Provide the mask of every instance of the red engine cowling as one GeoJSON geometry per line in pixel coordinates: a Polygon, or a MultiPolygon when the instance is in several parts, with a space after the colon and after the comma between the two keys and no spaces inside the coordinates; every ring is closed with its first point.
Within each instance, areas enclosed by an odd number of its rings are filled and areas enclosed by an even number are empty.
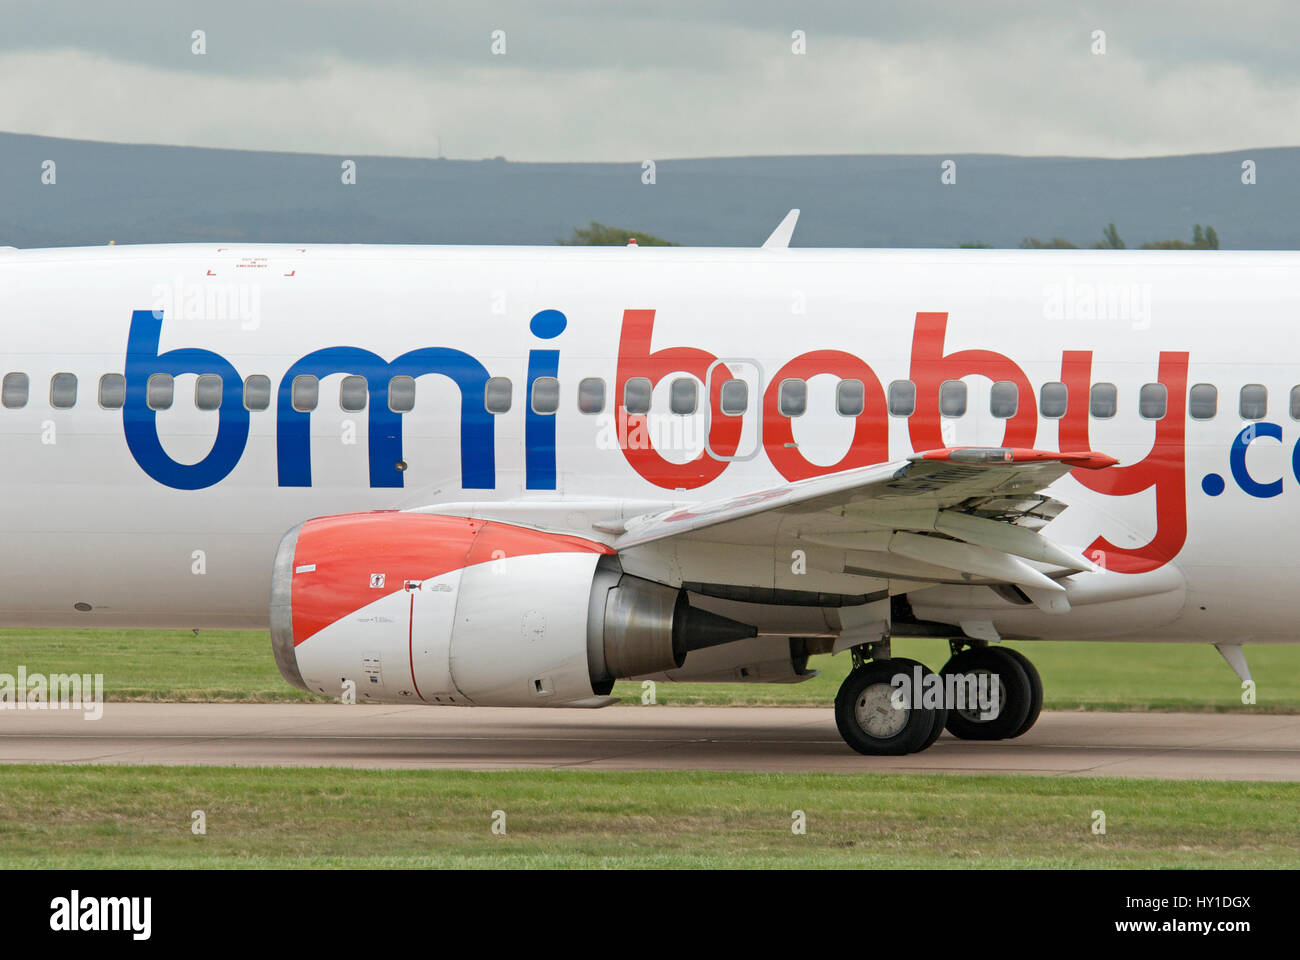
{"type": "Polygon", "coordinates": [[[754,628],[689,606],[682,590],[621,574],[608,546],[578,537],[533,530],[502,523],[430,514],[378,512],[314,519],[294,528],[283,538],[274,564],[271,605],[272,644],[282,676],[295,686],[332,696],[345,695],[352,684],[358,701],[508,706],[602,706],[615,678],[679,668],[690,650],[755,635],[754,628]]]}

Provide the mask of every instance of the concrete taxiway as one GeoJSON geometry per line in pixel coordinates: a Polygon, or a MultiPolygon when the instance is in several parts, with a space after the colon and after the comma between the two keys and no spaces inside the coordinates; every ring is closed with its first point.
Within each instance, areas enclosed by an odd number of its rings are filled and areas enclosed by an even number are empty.
{"type": "Polygon", "coordinates": [[[684,769],[773,772],[887,772],[1130,776],[1187,779],[1300,781],[1300,715],[1045,712],[1031,732],[1014,741],[968,743],[945,734],[928,752],[900,757],[863,757],[849,750],[838,737],[830,709],[632,706],[590,710],[567,710],[268,704],[108,703],[100,720],[85,720],[79,712],[0,710],[0,763],[183,764],[243,766],[339,766],[365,768],[554,769],[629,770],[684,769]]]}

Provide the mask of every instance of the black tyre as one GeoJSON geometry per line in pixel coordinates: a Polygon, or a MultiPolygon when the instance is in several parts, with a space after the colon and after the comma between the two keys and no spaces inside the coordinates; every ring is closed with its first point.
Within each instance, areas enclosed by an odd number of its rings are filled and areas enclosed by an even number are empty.
{"type": "Polygon", "coordinates": [[[1043,701],[1043,687],[1040,675],[1030,659],[1020,651],[1010,648],[1002,648],[1005,653],[1016,659],[1025,671],[1030,685],[1030,702],[1029,711],[1025,719],[1017,730],[1009,736],[1013,738],[1019,737],[1033,727],[1041,712],[1043,701]]]}
{"type": "Polygon", "coordinates": [[[934,719],[931,731],[927,738],[917,750],[924,750],[931,746],[938,738],[942,733],[946,726],[949,711],[946,706],[932,711],[934,719]]]}
{"type": "Polygon", "coordinates": [[[1032,697],[1031,685],[1025,670],[1017,659],[1002,648],[983,647],[968,649],[951,658],[941,671],[941,676],[989,674],[998,680],[998,710],[981,713],[977,704],[958,709],[955,704],[950,704],[946,724],[948,731],[958,738],[972,740],[998,740],[1016,736],[1029,714],[1032,697]]]}
{"type": "MultiPolygon", "coordinates": [[[[928,706],[923,707],[933,715],[933,721],[930,732],[915,752],[919,752],[926,749],[936,741],[945,728],[948,711],[943,699],[939,698],[938,706],[932,708],[928,706]]],[[[913,668],[920,667],[922,672],[922,683],[926,677],[935,676],[934,671],[918,661],[906,658],[895,658],[892,662],[903,666],[915,676],[913,668]]]]}
{"type": "Polygon", "coordinates": [[[894,704],[894,678],[900,673],[912,678],[914,666],[920,666],[924,675],[932,672],[915,661],[900,658],[872,661],[852,671],[841,686],[835,701],[835,715],[837,727],[842,737],[851,748],[864,755],[902,755],[922,749],[931,742],[937,711],[894,704]]]}

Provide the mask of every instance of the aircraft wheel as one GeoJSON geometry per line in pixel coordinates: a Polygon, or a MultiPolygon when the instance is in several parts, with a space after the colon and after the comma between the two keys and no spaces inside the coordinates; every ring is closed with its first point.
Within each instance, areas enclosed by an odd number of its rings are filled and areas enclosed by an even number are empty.
{"type": "Polygon", "coordinates": [[[1001,648],[1003,652],[1017,660],[1025,671],[1030,685],[1030,705],[1028,714],[1018,729],[1009,736],[1012,738],[1019,737],[1028,731],[1036,722],[1042,709],[1043,699],[1043,687],[1040,675],[1030,659],[1020,651],[1010,648],[1001,648]]]}
{"type": "MultiPolygon", "coordinates": [[[[946,724],[948,731],[958,738],[973,740],[998,740],[1016,736],[1024,732],[1034,698],[1033,687],[1021,662],[1004,648],[974,647],[953,656],[940,671],[945,680],[949,675],[976,676],[978,683],[996,684],[997,708],[983,711],[977,702],[957,709],[955,704],[950,704],[946,724]],[[981,675],[987,675],[990,679],[984,682],[981,675]]],[[[1037,703],[1041,709],[1041,691],[1037,703]]]]}
{"type": "Polygon", "coordinates": [[[835,715],[837,727],[842,737],[851,748],[864,755],[902,755],[923,749],[931,744],[942,728],[944,720],[936,710],[896,703],[894,678],[902,673],[912,680],[915,666],[921,667],[923,677],[933,672],[913,660],[897,658],[872,661],[854,669],[842,684],[835,701],[835,715]]]}

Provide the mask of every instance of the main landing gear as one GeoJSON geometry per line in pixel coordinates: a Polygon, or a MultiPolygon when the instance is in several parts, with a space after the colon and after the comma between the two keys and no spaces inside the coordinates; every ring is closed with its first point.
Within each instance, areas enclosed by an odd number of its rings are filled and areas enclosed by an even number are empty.
{"type": "Polygon", "coordinates": [[[959,739],[996,740],[1021,736],[1033,726],[1041,710],[1043,693],[1041,678],[1030,660],[1017,650],[973,644],[964,640],[951,642],[953,655],[937,675],[915,660],[891,657],[888,640],[852,649],[853,669],[839,690],[835,702],[835,719],[842,738],[857,752],[868,755],[901,755],[927,749],[945,728],[959,739]]]}

